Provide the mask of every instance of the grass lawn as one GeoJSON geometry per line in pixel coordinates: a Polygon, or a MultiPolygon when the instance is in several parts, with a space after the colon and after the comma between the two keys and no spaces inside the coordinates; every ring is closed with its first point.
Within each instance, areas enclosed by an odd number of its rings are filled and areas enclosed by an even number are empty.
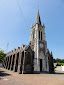
{"type": "Polygon", "coordinates": [[[58,63],[59,66],[62,66],[60,65],[64,66],[64,63],[58,63]]]}

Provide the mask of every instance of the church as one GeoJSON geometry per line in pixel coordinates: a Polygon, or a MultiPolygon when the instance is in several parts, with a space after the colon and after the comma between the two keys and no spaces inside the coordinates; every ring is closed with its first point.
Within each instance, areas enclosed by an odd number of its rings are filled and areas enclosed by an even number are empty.
{"type": "Polygon", "coordinates": [[[7,53],[5,60],[3,62],[3,67],[6,69],[16,72],[23,74],[26,73],[42,73],[40,72],[54,73],[53,57],[52,53],[49,52],[49,49],[47,49],[47,44],[45,32],[45,28],[44,24],[42,25],[40,17],[39,10],[38,10],[34,25],[31,27],[30,40],[28,45],[24,45],[23,43],[21,47],[17,47],[17,49],[15,49],[7,53]]]}

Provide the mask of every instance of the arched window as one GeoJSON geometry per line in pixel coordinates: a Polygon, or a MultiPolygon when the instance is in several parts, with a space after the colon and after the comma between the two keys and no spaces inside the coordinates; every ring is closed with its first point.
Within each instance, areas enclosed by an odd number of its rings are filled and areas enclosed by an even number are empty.
{"type": "Polygon", "coordinates": [[[42,31],[41,33],[41,41],[42,39],[42,31]]]}
{"type": "Polygon", "coordinates": [[[40,39],[40,30],[39,32],[39,41],[40,39]]]}

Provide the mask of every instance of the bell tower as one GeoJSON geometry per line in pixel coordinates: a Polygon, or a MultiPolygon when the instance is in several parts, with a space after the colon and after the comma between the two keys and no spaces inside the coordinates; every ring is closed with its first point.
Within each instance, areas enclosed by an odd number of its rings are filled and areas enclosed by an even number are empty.
{"type": "Polygon", "coordinates": [[[31,27],[30,41],[32,48],[34,52],[34,71],[36,72],[45,71],[49,71],[48,59],[47,52],[47,45],[45,33],[45,28],[44,23],[42,27],[40,16],[39,14],[39,10],[38,9],[37,16],[36,17],[34,26],[31,27]]]}

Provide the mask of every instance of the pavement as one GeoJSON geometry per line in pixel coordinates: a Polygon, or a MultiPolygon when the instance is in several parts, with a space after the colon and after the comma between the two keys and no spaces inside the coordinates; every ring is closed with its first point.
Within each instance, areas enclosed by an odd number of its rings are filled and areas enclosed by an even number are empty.
{"type": "Polygon", "coordinates": [[[3,68],[1,66],[0,68],[0,85],[64,85],[64,72],[56,72],[56,74],[43,74],[45,73],[39,74],[19,74],[16,72],[11,71],[3,68]]]}

